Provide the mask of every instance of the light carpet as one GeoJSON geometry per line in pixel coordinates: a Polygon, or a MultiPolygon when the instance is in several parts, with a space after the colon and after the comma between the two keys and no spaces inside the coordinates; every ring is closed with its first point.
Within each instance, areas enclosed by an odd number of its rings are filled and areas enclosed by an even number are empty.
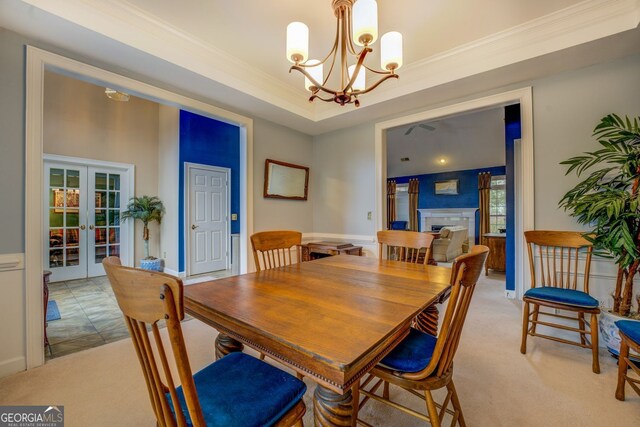
{"type": "MultiPolygon", "coordinates": [[[[468,426],[640,426],[640,398],[627,386],[627,402],[619,402],[614,397],[617,369],[616,362],[605,351],[601,352],[601,375],[591,373],[591,351],[530,337],[527,356],[519,353],[521,322],[520,303],[503,298],[503,282],[482,277],[471,305],[455,363],[454,378],[468,426]]],[[[154,426],[155,422],[144,382],[131,341],[127,339],[97,348],[55,359],[41,367],[14,375],[0,380],[0,405],[19,404],[65,405],[66,426],[154,426]]],[[[195,319],[182,324],[193,370],[197,370],[213,360],[213,344],[216,332],[195,319]]],[[[370,402],[361,413],[362,419],[376,426],[418,426],[426,423],[376,402],[370,402]]],[[[307,384],[305,425],[313,427],[313,406],[311,400],[315,385],[306,377],[307,384]]],[[[400,399],[416,409],[422,410],[424,405],[416,398],[401,390],[391,387],[392,396],[400,399]]]]}

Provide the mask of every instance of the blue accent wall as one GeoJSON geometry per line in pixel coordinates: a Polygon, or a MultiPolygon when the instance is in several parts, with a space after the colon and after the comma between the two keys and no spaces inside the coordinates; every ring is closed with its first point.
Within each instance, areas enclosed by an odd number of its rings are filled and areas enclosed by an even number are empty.
{"type": "Polygon", "coordinates": [[[514,140],[521,138],[521,129],[520,106],[519,104],[509,106],[505,107],[505,139],[506,161],[506,186],[507,216],[506,259],[506,290],[515,290],[515,190],[515,183],[514,179],[515,175],[514,140]]]}
{"type": "Polygon", "coordinates": [[[180,214],[179,221],[179,272],[185,271],[185,251],[184,244],[185,240],[184,231],[185,226],[184,209],[185,196],[184,191],[184,163],[188,162],[220,167],[231,168],[230,186],[231,192],[230,197],[231,201],[230,212],[238,215],[238,219],[231,221],[231,233],[240,233],[240,227],[240,136],[238,127],[209,118],[185,111],[180,111],[179,176],[179,210],[180,214]]]}
{"type": "MultiPolygon", "coordinates": [[[[482,172],[489,172],[493,175],[504,175],[506,170],[505,166],[497,166],[495,167],[430,174],[417,175],[391,178],[398,183],[408,183],[410,178],[417,178],[419,181],[418,209],[424,209],[468,208],[478,208],[479,204],[478,181],[478,174],[482,172]],[[435,195],[435,182],[450,180],[453,179],[459,179],[459,195],[435,195]]],[[[478,213],[476,213],[476,227],[475,234],[478,242],[479,230],[479,220],[478,213]]]]}

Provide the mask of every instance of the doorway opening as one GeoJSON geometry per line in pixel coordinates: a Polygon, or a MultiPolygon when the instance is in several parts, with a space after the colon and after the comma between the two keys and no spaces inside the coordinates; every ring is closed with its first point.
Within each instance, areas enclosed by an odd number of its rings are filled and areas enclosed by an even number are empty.
{"type": "MultiPolygon", "coordinates": [[[[45,209],[55,209],[55,205],[48,206],[49,201],[45,197],[45,170],[43,160],[44,146],[44,135],[45,73],[51,73],[102,87],[103,95],[106,87],[115,88],[136,98],[157,104],[162,111],[163,107],[192,112],[231,124],[238,128],[239,149],[239,168],[238,172],[239,206],[238,270],[245,273],[248,269],[249,253],[248,237],[252,232],[252,158],[252,119],[131,79],[28,46],[27,51],[26,144],[26,164],[27,174],[31,179],[26,182],[25,253],[27,369],[41,365],[45,359],[44,336],[45,308],[43,308],[43,271],[51,263],[50,253],[44,256],[45,250],[51,252],[50,240],[43,238],[48,230],[44,223],[43,213],[45,209]]],[[[119,153],[124,148],[145,150],[134,141],[112,150],[104,146],[96,148],[88,144],[99,138],[87,138],[83,141],[67,144],[79,150],[89,150],[89,154],[75,153],[76,157],[95,159],[98,155],[119,153]]],[[[67,232],[67,228],[76,228],[71,217],[69,227],[65,224],[64,212],[54,212],[63,215],[62,230],[53,235],[54,240],[62,235],[62,247],[53,246],[56,251],[62,250],[64,267],[64,252],[69,251],[68,261],[76,262],[71,255],[77,254],[77,263],[81,260],[80,250],[74,252],[74,230],[67,232]],[[69,240],[65,241],[65,235],[69,233],[69,240]]],[[[168,172],[175,171],[175,178],[169,173],[157,177],[154,189],[166,188],[162,183],[168,181],[178,184],[178,144],[159,141],[156,134],[155,143],[164,144],[157,152],[176,154],[175,168],[167,168],[168,172]]],[[[107,224],[103,230],[107,240],[105,245],[94,245],[99,254],[104,246],[108,255],[110,235],[114,253],[117,245],[113,239],[117,233],[115,225],[113,233],[107,224]]],[[[76,207],[65,202],[67,193],[72,194],[71,204],[75,204],[73,187],[56,187],[64,192],[62,205],[56,208],[73,211],[76,207]]],[[[140,258],[137,245],[129,254],[130,261],[123,259],[123,264],[132,265],[140,258]]],[[[69,115],[63,122],[76,122],[80,125],[84,124],[86,117],[69,115]]],[[[78,279],[92,282],[95,286],[90,292],[103,290],[98,278],[78,279]]],[[[176,269],[169,273],[177,273],[178,226],[172,228],[175,232],[176,269]]],[[[152,156],[146,155],[159,169],[164,163],[152,156]]],[[[149,178],[150,174],[138,173],[133,181],[149,178]]],[[[110,301],[108,296],[99,298],[103,306],[110,301]]],[[[90,224],[86,222],[84,231],[96,233],[96,223],[93,230],[87,230],[90,224]]],[[[163,257],[164,251],[156,246],[156,253],[163,257]]],[[[78,248],[83,245],[78,231],[78,248]]],[[[105,211],[115,210],[107,203],[105,211]]],[[[107,201],[111,195],[107,188],[106,193],[107,201]]],[[[140,184],[136,182],[135,190],[140,190],[140,184]]],[[[104,117],[98,114],[93,116],[99,119],[104,117]]],[[[172,204],[177,212],[178,203],[172,204]]],[[[92,112],[86,108],[86,116],[92,112]]],[[[71,156],[67,152],[58,155],[71,156]]],[[[162,194],[158,194],[162,200],[166,200],[162,194]]],[[[124,237],[121,229],[118,237],[124,237]]],[[[178,214],[172,216],[177,222],[178,214]]],[[[178,191],[172,196],[177,199],[178,191]]],[[[81,296],[73,294],[76,300],[81,296]]],[[[121,318],[116,321],[122,325],[121,318]]],[[[151,190],[143,192],[150,194],[151,190]]]]}
{"type": "MultiPolygon", "coordinates": [[[[531,87],[516,90],[430,110],[375,124],[376,196],[377,203],[376,222],[377,229],[384,229],[387,225],[386,193],[387,187],[387,170],[390,160],[387,155],[389,134],[394,128],[415,126],[411,133],[421,130],[431,133],[429,122],[446,119],[460,114],[477,112],[493,108],[503,108],[510,105],[519,104],[519,130],[521,134],[519,139],[513,139],[513,186],[514,192],[513,207],[513,223],[514,230],[512,234],[514,259],[513,278],[513,289],[505,288],[505,296],[509,298],[521,298],[523,291],[526,287],[528,279],[525,274],[523,231],[534,227],[533,216],[534,212],[533,189],[533,124],[531,87]],[[425,128],[418,125],[426,123],[425,128]]],[[[443,182],[439,190],[446,192],[455,190],[453,183],[443,182]]],[[[429,158],[438,163],[441,159],[434,155],[429,158]]],[[[435,193],[435,186],[431,191],[435,193]]]]}

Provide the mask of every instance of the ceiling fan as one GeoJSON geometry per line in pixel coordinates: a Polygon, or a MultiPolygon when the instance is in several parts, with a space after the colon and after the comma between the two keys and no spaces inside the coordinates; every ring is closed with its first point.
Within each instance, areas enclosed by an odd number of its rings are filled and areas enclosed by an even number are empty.
{"type": "Polygon", "coordinates": [[[419,124],[418,124],[410,126],[404,134],[405,136],[410,134],[416,127],[422,128],[430,131],[434,131],[437,129],[433,126],[422,123],[421,123],[419,124]]]}

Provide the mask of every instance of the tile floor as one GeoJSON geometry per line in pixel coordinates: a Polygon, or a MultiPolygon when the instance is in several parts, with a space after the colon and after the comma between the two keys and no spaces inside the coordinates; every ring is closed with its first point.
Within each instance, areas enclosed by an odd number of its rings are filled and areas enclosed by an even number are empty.
{"type": "MultiPolygon", "coordinates": [[[[45,356],[47,360],[99,346],[128,337],[128,331],[110,285],[106,276],[69,281],[59,282],[49,284],[49,300],[55,300],[57,304],[61,315],[61,319],[49,322],[47,328],[47,334],[49,341],[49,347],[45,349],[45,356]]],[[[206,274],[207,280],[224,277],[231,275],[230,270],[206,274]]],[[[198,277],[191,276],[191,281],[197,282],[198,277]]],[[[188,315],[185,320],[189,320],[188,315]]]]}

